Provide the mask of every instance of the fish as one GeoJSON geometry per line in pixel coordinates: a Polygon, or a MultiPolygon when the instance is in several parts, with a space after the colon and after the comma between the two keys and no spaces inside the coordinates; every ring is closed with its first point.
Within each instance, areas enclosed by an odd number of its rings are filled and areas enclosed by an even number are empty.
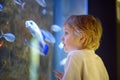
{"type": "Polygon", "coordinates": [[[45,15],[47,14],[47,10],[45,8],[42,10],[42,14],[45,15]]]}
{"type": "Polygon", "coordinates": [[[27,2],[23,2],[20,0],[14,0],[14,4],[15,3],[21,6],[22,9],[24,9],[24,7],[26,3],[27,2]]]}
{"type": "Polygon", "coordinates": [[[0,3],[0,11],[3,11],[4,7],[2,3],[0,3]]]}
{"type": "Polygon", "coordinates": [[[47,6],[46,2],[44,1],[46,0],[35,0],[40,6],[45,7],[47,6]]]}
{"type": "Polygon", "coordinates": [[[54,44],[56,42],[55,38],[49,31],[41,29],[41,32],[43,36],[43,39],[48,42],[54,44]]]}
{"type": "Polygon", "coordinates": [[[61,27],[55,24],[51,25],[51,30],[55,32],[58,32],[62,30],[61,27]]]}
{"type": "Polygon", "coordinates": [[[36,23],[32,20],[26,20],[25,23],[26,27],[30,32],[32,36],[32,37],[36,38],[39,43],[40,47],[39,45],[40,48],[39,48],[41,52],[40,54],[45,56],[45,54],[46,56],[49,50],[49,45],[44,41],[43,36],[41,32],[41,30],[36,23]]]}
{"type": "Polygon", "coordinates": [[[64,45],[63,42],[60,42],[59,45],[58,45],[60,49],[63,49],[64,45]]]}
{"type": "Polygon", "coordinates": [[[10,33],[4,33],[1,31],[2,34],[1,34],[0,38],[3,38],[9,42],[14,42],[16,37],[15,36],[14,34],[10,33]]]}
{"type": "Polygon", "coordinates": [[[0,43],[0,47],[2,47],[4,43],[4,41],[1,41],[0,43]]]}
{"type": "Polygon", "coordinates": [[[67,59],[68,58],[65,58],[61,60],[60,63],[61,66],[65,64],[67,59]]]}

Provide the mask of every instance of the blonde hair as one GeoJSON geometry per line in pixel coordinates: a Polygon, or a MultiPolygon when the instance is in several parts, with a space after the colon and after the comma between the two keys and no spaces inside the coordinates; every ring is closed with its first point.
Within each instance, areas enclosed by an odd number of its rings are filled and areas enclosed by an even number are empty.
{"type": "Polygon", "coordinates": [[[68,25],[68,27],[72,28],[76,31],[74,32],[83,31],[87,36],[87,37],[83,45],[83,48],[88,49],[95,50],[99,48],[100,44],[100,42],[102,34],[102,26],[100,20],[91,15],[73,15],[69,17],[68,17],[66,21],[65,21],[63,25],[68,25]]]}

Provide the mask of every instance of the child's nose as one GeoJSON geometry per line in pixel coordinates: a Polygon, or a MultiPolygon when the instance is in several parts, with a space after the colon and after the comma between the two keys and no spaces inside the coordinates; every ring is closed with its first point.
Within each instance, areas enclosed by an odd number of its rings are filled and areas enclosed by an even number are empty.
{"type": "Polygon", "coordinates": [[[64,41],[64,36],[63,37],[62,35],[61,40],[64,41]]]}

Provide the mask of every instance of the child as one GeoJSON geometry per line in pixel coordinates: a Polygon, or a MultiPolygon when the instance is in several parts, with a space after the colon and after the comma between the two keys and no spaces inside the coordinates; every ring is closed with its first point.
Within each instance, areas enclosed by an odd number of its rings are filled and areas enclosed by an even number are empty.
{"type": "Polygon", "coordinates": [[[60,71],[55,71],[57,80],[109,80],[109,77],[107,71],[103,62],[101,58],[96,54],[95,55],[95,50],[99,48],[102,32],[102,27],[100,21],[91,15],[72,15],[65,21],[63,26],[64,36],[63,34],[62,39],[64,46],[64,51],[69,54],[67,54],[67,60],[64,67],[64,73],[58,72],[60,71]]]}

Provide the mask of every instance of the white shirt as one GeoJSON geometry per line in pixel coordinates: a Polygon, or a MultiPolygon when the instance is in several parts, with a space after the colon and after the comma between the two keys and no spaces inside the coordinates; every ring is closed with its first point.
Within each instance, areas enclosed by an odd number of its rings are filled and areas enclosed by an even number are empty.
{"type": "Polygon", "coordinates": [[[65,63],[64,70],[64,74],[62,80],[109,80],[109,77],[106,69],[103,62],[99,56],[95,54],[95,51],[93,50],[77,50],[73,51],[72,50],[69,54],[68,52],[67,58],[66,65],[65,63]]]}

